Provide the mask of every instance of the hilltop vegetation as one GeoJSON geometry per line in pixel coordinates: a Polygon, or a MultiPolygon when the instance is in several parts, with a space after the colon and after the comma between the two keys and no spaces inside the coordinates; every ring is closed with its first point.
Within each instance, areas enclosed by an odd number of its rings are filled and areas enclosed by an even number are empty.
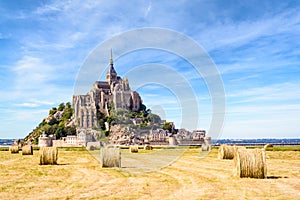
{"type": "Polygon", "coordinates": [[[65,103],[60,103],[58,107],[53,107],[49,112],[48,117],[43,119],[41,123],[31,132],[24,138],[24,142],[25,141],[29,143],[36,144],[38,143],[38,137],[44,132],[48,135],[55,135],[58,139],[62,137],[64,137],[68,135],[75,135],[76,133],[76,128],[70,123],[72,115],[73,115],[73,109],[71,108],[71,104],[72,103],[69,102],[65,103]]]}
{"type": "Polygon", "coordinates": [[[125,124],[130,125],[134,124],[133,120],[138,121],[139,127],[145,127],[149,125],[150,124],[158,124],[161,122],[161,118],[158,115],[151,113],[151,110],[146,108],[147,107],[143,104],[142,103],[140,111],[133,111],[123,110],[121,109],[115,110],[113,106],[110,106],[109,111],[109,115],[108,117],[100,118],[99,121],[100,127],[103,127],[102,122],[103,121],[107,121],[110,125],[121,124],[125,124]]]}
{"type": "Polygon", "coordinates": [[[170,123],[166,122],[162,124],[160,116],[155,114],[151,113],[151,110],[146,108],[142,103],[140,111],[132,111],[121,109],[115,110],[113,104],[108,107],[109,115],[107,116],[100,112],[97,113],[97,117],[99,125],[99,128],[94,128],[97,130],[101,132],[101,133],[97,138],[102,140],[116,133],[116,127],[126,127],[133,131],[137,133],[138,132],[143,129],[143,130],[148,129],[148,130],[153,129],[161,129],[168,130],[172,131],[172,127],[170,123]],[[108,131],[106,125],[109,125],[109,129],[108,131]]]}
{"type": "MultiPolygon", "coordinates": [[[[100,138],[107,137],[110,135],[110,131],[106,131],[106,125],[104,124],[109,124],[110,126],[117,125],[124,125],[128,126],[132,128],[144,129],[149,128],[160,128],[166,130],[172,131],[172,127],[170,123],[167,122],[161,125],[161,119],[158,115],[151,113],[151,110],[146,108],[142,103],[140,111],[115,110],[113,105],[109,106],[109,115],[107,116],[100,112],[97,113],[97,117],[99,125],[99,128],[94,127],[101,132],[100,138]]],[[[24,141],[30,144],[37,144],[39,137],[44,131],[46,135],[55,135],[57,139],[59,139],[68,135],[76,135],[75,119],[72,118],[73,114],[73,109],[70,102],[65,103],[61,103],[56,107],[51,108],[47,117],[42,120],[37,127],[24,138],[24,141]]]]}

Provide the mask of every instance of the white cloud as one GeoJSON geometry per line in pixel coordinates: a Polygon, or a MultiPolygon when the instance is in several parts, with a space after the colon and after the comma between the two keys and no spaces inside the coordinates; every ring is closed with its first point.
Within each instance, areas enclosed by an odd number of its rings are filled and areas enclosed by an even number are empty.
{"type": "MultiPolygon", "coordinates": [[[[62,11],[63,10],[62,6],[64,5],[62,4],[48,4],[41,7],[39,7],[33,12],[39,15],[42,15],[54,12],[62,11]]],[[[61,3],[63,3],[62,1],[61,3]]]]}
{"type": "Polygon", "coordinates": [[[33,103],[35,103],[41,105],[53,105],[54,103],[55,102],[48,101],[44,101],[46,100],[42,101],[37,99],[30,99],[29,101],[33,103]]]}
{"type": "MultiPolygon", "coordinates": [[[[273,103],[276,101],[288,102],[292,100],[295,100],[300,99],[300,88],[299,83],[286,82],[284,83],[274,84],[265,86],[248,89],[244,89],[241,87],[235,92],[226,91],[226,97],[229,98],[229,102],[234,105],[234,104],[241,103],[261,103],[268,102],[273,103]]],[[[287,104],[289,103],[285,103],[283,104],[287,104]]]]}
{"type": "Polygon", "coordinates": [[[56,103],[47,101],[43,101],[36,99],[29,99],[28,102],[20,103],[13,104],[18,107],[27,107],[31,108],[29,107],[33,108],[43,106],[47,105],[45,106],[56,105],[54,104],[56,103]]]}
{"type": "Polygon", "coordinates": [[[47,88],[47,84],[50,81],[55,79],[55,75],[53,67],[49,66],[49,65],[44,63],[40,58],[28,56],[24,56],[21,60],[19,60],[13,70],[16,74],[15,83],[16,88],[25,90],[28,89],[45,89],[47,88]]]}
{"type": "Polygon", "coordinates": [[[0,113],[4,115],[0,115],[0,119],[2,122],[0,128],[0,138],[22,138],[24,137],[31,131],[41,122],[43,118],[47,117],[48,111],[47,109],[37,109],[31,108],[30,111],[26,110],[14,109],[0,109],[0,113]]]}
{"type": "Polygon", "coordinates": [[[15,106],[22,107],[31,107],[32,108],[37,107],[40,105],[33,103],[22,103],[20,104],[15,104],[15,106]]]}
{"type": "Polygon", "coordinates": [[[234,47],[238,47],[247,44],[249,44],[255,40],[264,37],[274,37],[274,35],[281,37],[287,37],[282,33],[286,33],[294,35],[299,32],[300,28],[299,24],[300,20],[300,13],[296,10],[289,10],[289,11],[275,15],[267,15],[263,18],[261,18],[254,20],[247,20],[238,22],[230,20],[225,23],[220,23],[216,22],[210,26],[206,27],[204,31],[194,35],[198,40],[198,41],[202,42],[208,51],[226,49],[234,47]]]}
{"type": "Polygon", "coordinates": [[[151,11],[152,6],[152,2],[151,0],[146,10],[144,17],[147,17],[150,11],[151,11]]]}

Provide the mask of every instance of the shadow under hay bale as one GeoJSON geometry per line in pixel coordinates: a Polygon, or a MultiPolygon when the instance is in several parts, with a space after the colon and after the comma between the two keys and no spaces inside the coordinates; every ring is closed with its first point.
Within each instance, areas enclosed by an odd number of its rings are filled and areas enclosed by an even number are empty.
{"type": "Polygon", "coordinates": [[[256,178],[263,179],[267,177],[267,172],[266,159],[265,150],[263,149],[239,149],[235,152],[234,161],[234,166],[233,175],[237,177],[244,178],[242,177],[256,178]]]}
{"type": "Polygon", "coordinates": [[[144,148],[144,150],[152,150],[154,148],[150,145],[145,145],[144,148]]]}
{"type": "Polygon", "coordinates": [[[129,152],[132,153],[138,153],[138,145],[133,145],[135,146],[130,146],[129,148],[129,152]]]}
{"type": "Polygon", "coordinates": [[[58,155],[58,151],[57,147],[41,147],[39,151],[40,165],[56,165],[57,163],[58,155]]]}
{"type": "Polygon", "coordinates": [[[19,146],[13,145],[15,146],[11,146],[10,145],[9,150],[11,153],[12,154],[18,154],[19,152],[19,146]]]}
{"type": "Polygon", "coordinates": [[[33,147],[30,145],[25,145],[27,146],[23,146],[22,149],[22,155],[33,155],[33,147]]]}
{"type": "Polygon", "coordinates": [[[106,167],[110,168],[112,167],[116,167],[120,168],[121,166],[121,153],[120,148],[116,147],[102,147],[100,151],[100,155],[101,167],[106,167]]]}

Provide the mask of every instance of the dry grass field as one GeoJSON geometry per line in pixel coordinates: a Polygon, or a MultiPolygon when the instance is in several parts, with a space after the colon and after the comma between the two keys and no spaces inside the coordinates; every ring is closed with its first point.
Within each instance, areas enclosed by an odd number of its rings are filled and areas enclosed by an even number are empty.
{"type": "MultiPolygon", "coordinates": [[[[87,151],[82,151],[59,149],[58,158],[58,165],[39,165],[38,151],[34,151],[34,155],[22,156],[21,153],[17,154],[12,154],[7,151],[0,151],[0,199],[299,199],[300,195],[300,151],[267,151],[268,179],[263,179],[237,178],[232,176],[233,164],[233,160],[217,160],[217,149],[213,149],[210,153],[205,156],[201,156],[199,147],[195,149],[187,149],[178,159],[175,158],[172,164],[151,172],[146,172],[140,171],[139,166],[135,169],[133,156],[137,155],[140,156],[148,153],[142,151],[134,155],[128,153],[128,150],[122,150],[122,154],[129,156],[122,161],[122,165],[128,165],[120,169],[110,169],[100,168],[99,162],[87,151]],[[142,173],[134,173],[135,170],[142,173]]],[[[159,157],[159,151],[153,151],[148,154],[152,154],[159,160],[164,159],[164,157],[159,157]]],[[[146,166],[149,160],[141,162],[146,166]]]]}

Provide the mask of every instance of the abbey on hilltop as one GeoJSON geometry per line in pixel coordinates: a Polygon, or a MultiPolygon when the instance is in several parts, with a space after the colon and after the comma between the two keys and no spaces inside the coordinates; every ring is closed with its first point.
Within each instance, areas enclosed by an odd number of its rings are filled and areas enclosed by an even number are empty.
{"type": "Polygon", "coordinates": [[[109,115],[109,111],[108,109],[110,105],[113,105],[115,109],[122,109],[132,111],[139,111],[142,103],[142,100],[140,96],[136,91],[132,91],[130,88],[128,79],[123,79],[118,76],[114,68],[113,61],[112,52],[111,50],[110,65],[106,75],[106,81],[97,81],[93,84],[93,88],[85,95],[74,95],[72,104],[74,109],[74,115],[75,125],[80,128],[95,128],[99,127],[97,116],[97,112],[101,112],[105,115],[109,115]]]}
{"type": "Polygon", "coordinates": [[[85,95],[74,95],[72,105],[69,102],[65,104],[61,103],[58,108],[54,107],[49,111],[48,117],[43,119],[43,121],[23,140],[28,144],[38,143],[39,146],[56,146],[60,147],[67,146],[86,146],[89,150],[95,147],[99,147],[105,143],[115,145],[131,145],[135,144],[144,145],[148,144],[153,145],[202,145],[204,151],[211,149],[211,138],[206,136],[206,130],[195,130],[191,132],[185,129],[176,129],[174,123],[163,120],[157,115],[153,113],[142,104],[142,100],[140,96],[137,92],[130,89],[128,78],[123,79],[117,75],[116,71],[113,64],[112,51],[111,53],[109,69],[106,74],[106,81],[96,81],[93,85],[92,89],[85,95]]]}

